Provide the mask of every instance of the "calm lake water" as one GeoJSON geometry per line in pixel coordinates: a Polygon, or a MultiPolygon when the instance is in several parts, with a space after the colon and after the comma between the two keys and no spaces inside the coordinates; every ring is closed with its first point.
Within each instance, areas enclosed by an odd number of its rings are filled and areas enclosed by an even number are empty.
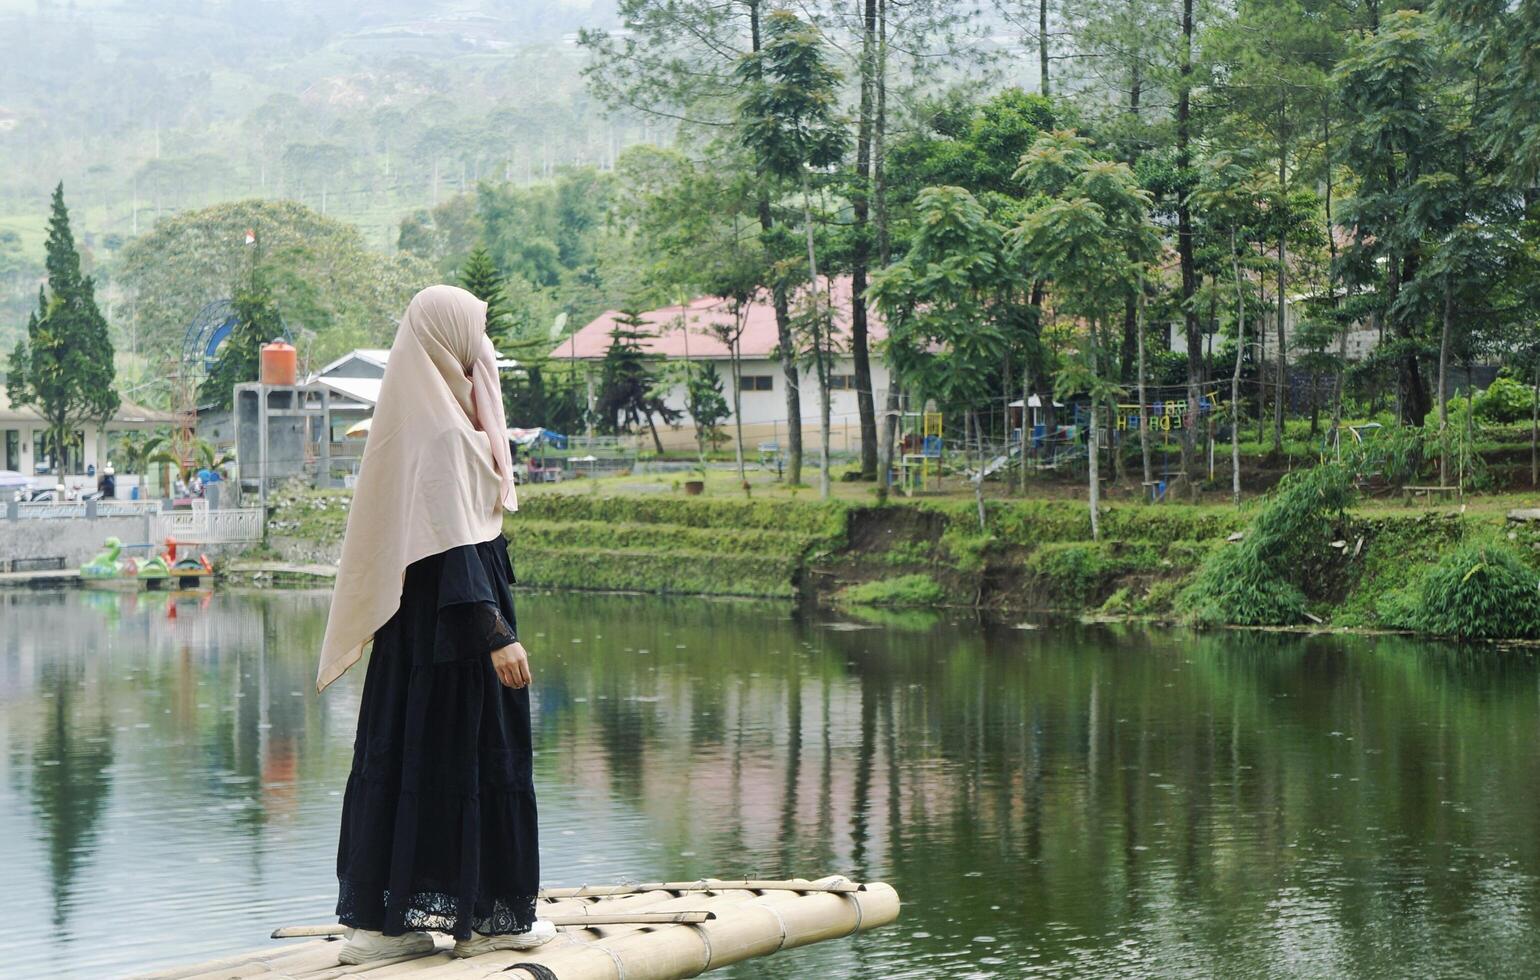
{"type": "MultiPolygon", "coordinates": [[[[739,966],[724,977],[1540,976],[1540,672],[1527,653],[1470,652],[1402,640],[1162,633],[1106,628],[1027,629],[912,613],[859,619],[747,603],[521,594],[520,619],[537,671],[536,762],[546,883],[838,873],[894,883],[907,904],[897,926],[739,966]]],[[[0,594],[0,863],[5,879],[0,975],[100,977],[262,945],[273,926],[329,920],[336,827],[363,671],[318,698],[311,687],[326,605],[323,593],[267,592],[174,599],[81,592],[0,594]]]]}

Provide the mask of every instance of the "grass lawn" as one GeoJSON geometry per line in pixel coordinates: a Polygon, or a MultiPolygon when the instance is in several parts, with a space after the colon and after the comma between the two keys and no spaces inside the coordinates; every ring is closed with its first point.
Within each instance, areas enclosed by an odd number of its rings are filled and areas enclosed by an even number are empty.
{"type": "MultiPolygon", "coordinates": [[[[696,472],[583,477],[554,484],[521,485],[520,495],[569,494],[685,496],[684,482],[699,478],[696,472]]],[[[1447,502],[1422,497],[1408,504],[1400,495],[1361,498],[1353,510],[1369,514],[1450,511],[1501,516],[1513,508],[1540,507],[1540,491],[1473,495],[1447,502]]],[[[777,480],[774,470],[751,466],[747,467],[748,497],[757,500],[798,500],[815,503],[819,500],[817,468],[804,467],[804,484],[792,487],[777,480]]],[[[1031,476],[1027,494],[1023,498],[1017,483],[985,482],[985,497],[989,500],[1085,500],[1086,489],[1082,484],[1031,476]]],[[[1109,487],[1103,501],[1109,506],[1155,506],[1222,511],[1232,509],[1227,491],[1206,493],[1199,504],[1143,505],[1138,485],[1109,487]]],[[[951,475],[941,481],[940,489],[916,493],[912,498],[895,492],[893,502],[912,500],[972,501],[972,483],[951,475]]],[[[702,497],[712,499],[746,499],[735,470],[712,469],[707,472],[702,497]]],[[[875,503],[877,490],[870,482],[833,480],[830,492],[835,499],[849,503],[875,503]]],[[[836,466],[836,477],[849,467],[836,466]]],[[[1248,504],[1256,495],[1246,495],[1248,504]]]]}

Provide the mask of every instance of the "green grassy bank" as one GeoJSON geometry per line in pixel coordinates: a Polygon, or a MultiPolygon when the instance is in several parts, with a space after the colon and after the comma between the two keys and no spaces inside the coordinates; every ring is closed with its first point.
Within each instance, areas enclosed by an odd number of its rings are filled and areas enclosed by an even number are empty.
{"type": "MultiPolygon", "coordinates": [[[[907,501],[882,506],[848,500],[697,498],[657,491],[637,494],[527,493],[506,525],[518,581],[536,587],[811,599],[836,604],[879,606],[963,605],[999,610],[1041,610],[1072,614],[1180,619],[1189,616],[1181,597],[1203,562],[1250,530],[1265,501],[1241,507],[1121,504],[1104,509],[1101,541],[1092,541],[1086,507],[1074,501],[989,500],[982,531],[972,501],[907,501]]],[[[1500,548],[1540,581],[1540,524],[1507,522],[1507,506],[1419,508],[1368,503],[1313,524],[1309,568],[1290,568],[1305,598],[1301,620],[1343,627],[1404,628],[1420,579],[1461,547],[1500,548]]],[[[346,515],[343,494],[299,494],[279,505],[269,526],[281,550],[301,541],[310,560],[339,542],[346,515]]]]}

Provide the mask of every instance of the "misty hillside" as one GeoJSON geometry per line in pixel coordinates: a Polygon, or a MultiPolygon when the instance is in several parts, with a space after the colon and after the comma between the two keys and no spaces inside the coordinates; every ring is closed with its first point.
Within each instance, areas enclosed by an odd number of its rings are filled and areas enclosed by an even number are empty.
{"type": "Polygon", "coordinates": [[[24,321],[40,265],[47,194],[63,179],[80,242],[101,276],[110,277],[112,256],[133,236],[149,230],[159,216],[224,200],[287,197],[360,227],[370,244],[390,250],[400,218],[490,175],[528,182],[569,164],[609,165],[619,149],[640,137],[641,125],[607,117],[585,91],[580,74],[585,58],[573,42],[577,28],[612,23],[608,0],[459,0],[340,0],[209,2],[205,0],[91,0],[68,2],[0,0],[0,348],[7,348],[24,321]]]}

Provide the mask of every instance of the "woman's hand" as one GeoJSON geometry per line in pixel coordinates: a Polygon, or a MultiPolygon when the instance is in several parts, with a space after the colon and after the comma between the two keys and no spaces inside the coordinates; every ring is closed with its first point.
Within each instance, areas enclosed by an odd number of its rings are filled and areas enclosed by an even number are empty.
{"type": "Polygon", "coordinates": [[[494,669],[501,682],[506,686],[517,689],[526,687],[532,682],[527,653],[520,642],[515,642],[492,652],[491,657],[494,669]]]}

